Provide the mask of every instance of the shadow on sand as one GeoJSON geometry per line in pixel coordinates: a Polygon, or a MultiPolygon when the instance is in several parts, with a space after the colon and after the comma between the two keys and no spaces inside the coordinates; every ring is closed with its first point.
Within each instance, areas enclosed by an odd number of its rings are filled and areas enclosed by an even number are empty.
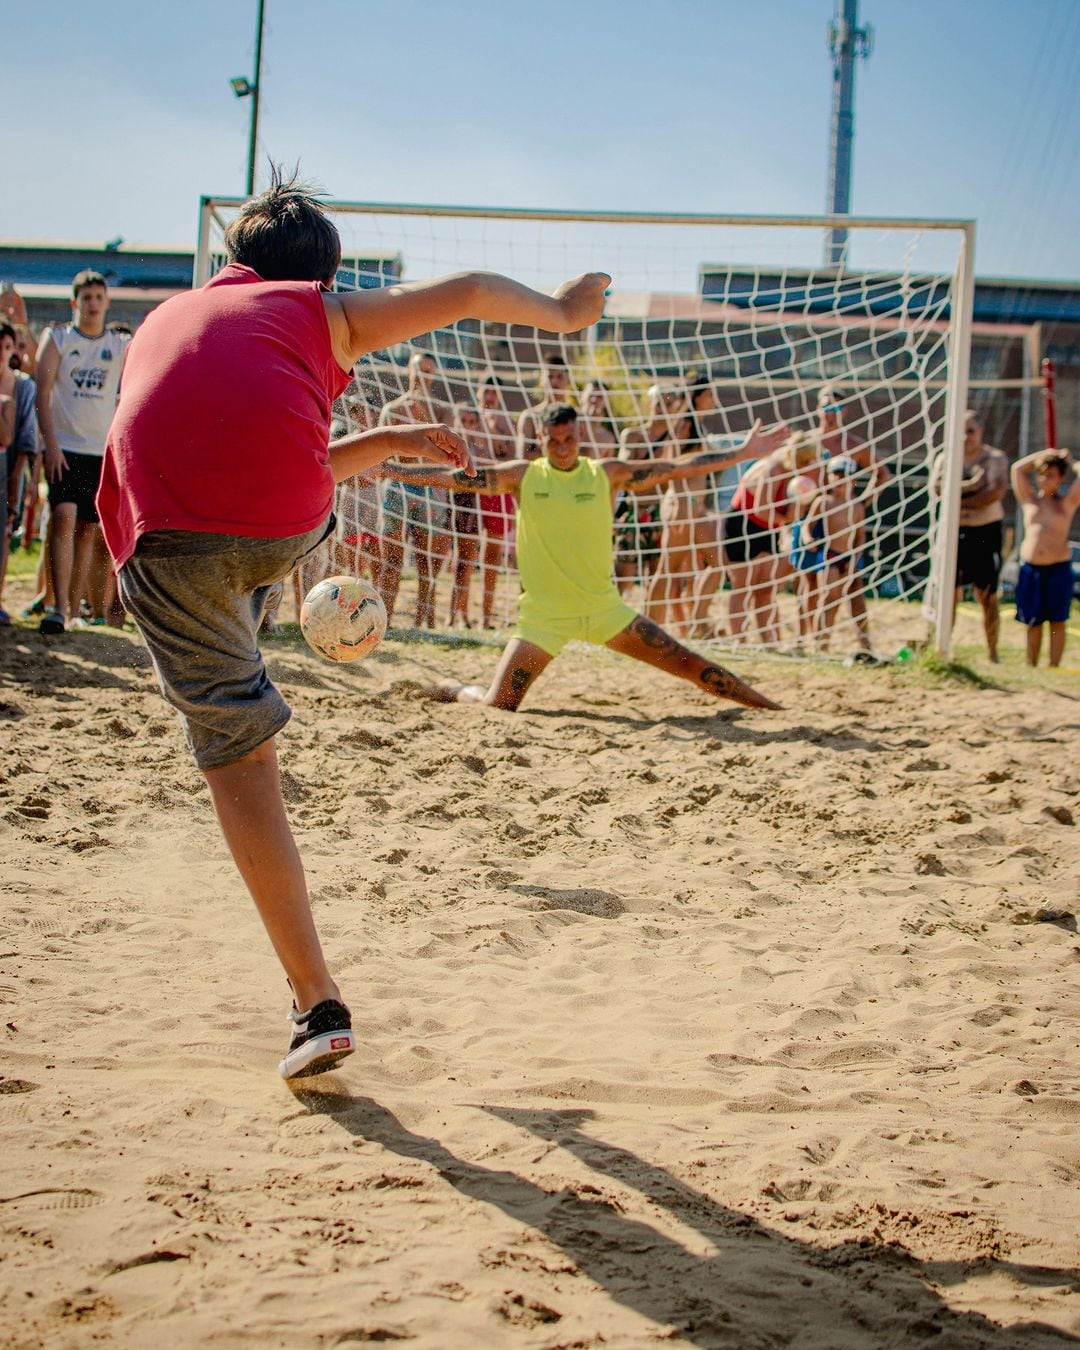
{"type": "Polygon", "coordinates": [[[587,1276],[619,1303],[667,1327],[680,1343],[718,1350],[760,1350],[783,1345],[837,1347],[947,1346],[951,1350],[1046,1350],[1080,1344],[1080,1339],[1042,1323],[1017,1323],[1005,1328],[978,1314],[952,1311],[929,1285],[959,1283],[975,1275],[1001,1271],[1031,1286],[1080,1289],[1076,1273],[1003,1262],[920,1262],[898,1247],[855,1241],[822,1248],[791,1239],[722,1204],[637,1155],[583,1132],[592,1112],[482,1106],[478,1109],[569,1152],[594,1171],[601,1185],[574,1183],[552,1191],[515,1173],[483,1167],[457,1157],[434,1138],[413,1133],[378,1101],[337,1091],[328,1076],[325,1089],[293,1087],[294,1094],[312,1113],[326,1115],[348,1132],[402,1157],[428,1163],[449,1186],[544,1234],[573,1264],[573,1271],[587,1276]],[[699,1254],[650,1223],[627,1215],[616,1198],[604,1195],[604,1181],[636,1190],[650,1205],[700,1236],[709,1254],[699,1254]]]}

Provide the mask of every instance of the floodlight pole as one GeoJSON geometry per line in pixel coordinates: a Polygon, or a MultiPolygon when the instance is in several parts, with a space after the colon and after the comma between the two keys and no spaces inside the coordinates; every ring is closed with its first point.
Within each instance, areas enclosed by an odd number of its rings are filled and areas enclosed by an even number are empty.
{"type": "Polygon", "coordinates": [[[254,80],[251,93],[252,101],[249,136],[246,188],[246,196],[250,198],[254,192],[255,166],[257,147],[258,123],[261,92],[261,68],[264,21],[264,0],[258,0],[254,72],[254,80]]]}
{"type": "MultiPolygon", "coordinates": [[[[858,0],[837,0],[837,15],[828,28],[828,40],[833,59],[833,89],[829,168],[826,209],[829,214],[848,215],[850,203],[851,167],[854,133],[854,92],[855,62],[858,57],[868,58],[872,47],[874,30],[869,26],[858,28],[858,0]]],[[[824,262],[827,266],[839,268],[844,265],[848,238],[847,229],[834,228],[827,231],[824,262]]]]}

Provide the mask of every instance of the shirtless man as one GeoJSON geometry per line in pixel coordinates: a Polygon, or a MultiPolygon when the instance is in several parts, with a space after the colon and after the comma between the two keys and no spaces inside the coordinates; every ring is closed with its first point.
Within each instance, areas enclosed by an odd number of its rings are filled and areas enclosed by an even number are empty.
{"type": "MultiPolygon", "coordinates": [[[[662,537],[661,516],[662,492],[655,490],[624,495],[617,503],[615,513],[616,537],[615,574],[620,592],[625,595],[636,581],[644,585],[657,568],[662,537]]],[[[676,426],[687,405],[687,396],[683,389],[653,385],[648,390],[647,418],[644,422],[625,428],[620,437],[619,459],[625,461],[656,458],[664,444],[673,439],[676,426]]]]}
{"type": "Polygon", "coordinates": [[[1011,468],[1012,488],[1023,512],[1024,536],[1020,551],[1021,563],[1016,590],[1016,619],[1027,626],[1027,662],[1033,667],[1038,664],[1044,623],[1049,624],[1049,665],[1059,667],[1066,643],[1066,625],[1070,615],[1073,585],[1070,538],[1071,523],[1080,503],[1080,471],[1067,450],[1050,449],[1019,459],[1011,468]],[[1030,475],[1034,469],[1037,491],[1031,487],[1030,475]],[[1071,476],[1064,495],[1060,489],[1071,476]]]}
{"type": "Polygon", "coordinates": [[[638,614],[621,599],[612,579],[612,500],[617,490],[646,491],[673,481],[702,477],[744,460],[768,454],[787,434],[785,426],[762,431],[757,423],[739,448],[726,452],[707,450],[680,460],[595,461],[579,454],[576,410],[568,405],[549,408],[542,427],[543,458],[479,470],[477,476],[387,464],[381,470],[407,482],[453,484],[460,490],[513,492],[517,500],[519,566],[523,589],[517,626],[488,688],[449,681],[426,692],[436,701],[474,703],[514,712],[533,682],[570,640],[585,640],[635,658],[695,684],[701,691],[755,708],[775,709],[777,705],[729,672],[684,647],[652,621],[638,614]]]}
{"type": "MultiPolygon", "coordinates": [[[[865,545],[865,511],[862,494],[856,492],[855,479],[859,468],[853,458],[842,456],[827,461],[825,487],[813,500],[802,522],[803,547],[808,554],[820,549],[821,582],[815,628],[819,652],[828,650],[835,621],[842,600],[846,597],[850,602],[856,588],[861,552],[865,545]]],[[[869,653],[871,649],[865,625],[859,623],[852,608],[860,652],[869,653]]]]}
{"type": "MultiPolygon", "coordinates": [[[[953,619],[964,586],[972,586],[982,610],[985,637],[990,661],[998,663],[999,611],[999,589],[1004,511],[1003,502],[1009,479],[1008,459],[1004,452],[983,443],[982,424],[970,408],[965,415],[964,452],[955,589],[953,599],[953,619]]],[[[944,470],[944,451],[935,458],[930,481],[931,496],[940,497],[944,470]]]]}
{"type": "MultiPolygon", "coordinates": [[[[387,611],[388,624],[392,619],[400,583],[406,536],[412,546],[418,575],[418,586],[415,624],[417,628],[434,625],[434,591],[438,574],[449,548],[449,499],[446,492],[407,487],[403,490],[395,484],[389,484],[383,496],[382,564],[380,570],[379,588],[387,611]]],[[[407,391],[384,406],[379,416],[379,427],[410,424],[453,423],[453,414],[449,407],[433,397],[432,386],[438,368],[434,356],[425,352],[414,352],[409,361],[407,391]]]]}
{"type": "Polygon", "coordinates": [[[540,401],[522,412],[518,420],[516,440],[516,451],[518,459],[531,460],[540,456],[540,430],[543,418],[551,406],[571,404],[571,382],[569,369],[563,357],[553,354],[544,357],[542,376],[542,396],[540,401]]]}
{"type": "Polygon", "coordinates": [[[612,415],[608,400],[608,390],[600,380],[591,380],[581,394],[581,410],[578,421],[579,431],[579,442],[581,453],[596,459],[615,459],[619,452],[619,441],[612,426],[612,415]]]}

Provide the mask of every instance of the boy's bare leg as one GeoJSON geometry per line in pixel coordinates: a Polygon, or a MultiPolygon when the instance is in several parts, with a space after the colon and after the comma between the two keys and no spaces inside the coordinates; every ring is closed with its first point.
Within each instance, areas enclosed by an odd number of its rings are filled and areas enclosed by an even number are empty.
{"type": "Polygon", "coordinates": [[[1038,665],[1042,641],[1042,624],[1030,624],[1026,628],[1027,661],[1030,666],[1034,667],[1038,665]]]}
{"type": "Polygon", "coordinates": [[[732,637],[740,638],[744,635],[747,624],[747,606],[752,568],[752,564],[740,563],[730,563],[727,568],[731,587],[729,603],[729,628],[732,637]]]}
{"type": "Polygon", "coordinates": [[[1066,641],[1066,624],[1062,622],[1049,622],[1049,663],[1051,667],[1059,667],[1063,655],[1066,641]]]}
{"type": "Polygon", "coordinates": [[[513,712],[517,709],[528,689],[553,658],[541,648],[515,637],[508,644],[503,653],[490,685],[486,688],[478,685],[468,685],[453,681],[446,681],[423,691],[424,696],[438,702],[457,702],[479,704],[513,712]]]}
{"type": "Polygon", "coordinates": [[[229,765],[204,771],[217,815],[233,857],[255,903],[271,941],[293,989],[297,1006],[302,1012],[327,999],[340,999],[340,994],[327,969],[312,916],[303,868],[293,837],[282,798],[274,738],[229,765]]]}
{"type": "Polygon", "coordinates": [[[59,503],[50,516],[48,535],[48,551],[50,578],[55,607],[67,623],[71,620],[70,597],[73,576],[76,526],[76,508],[74,503],[59,503]]]}
{"type": "Polygon", "coordinates": [[[981,606],[985,638],[990,661],[994,664],[998,662],[998,646],[1000,623],[999,599],[996,591],[987,590],[976,588],[975,593],[981,606]]]}
{"type": "Polygon", "coordinates": [[[782,706],[756,691],[729,671],[714,664],[683,646],[660,627],[644,616],[639,616],[606,644],[611,649],[651,665],[667,673],[689,681],[708,694],[733,701],[752,708],[776,710],[782,706]]]}
{"type": "MultiPolygon", "coordinates": [[[[868,615],[865,592],[865,588],[860,577],[856,573],[852,578],[852,587],[849,593],[849,605],[856,632],[857,641],[861,650],[869,652],[872,650],[869,633],[868,615]]],[[[991,659],[996,661],[996,653],[991,659]]]]}

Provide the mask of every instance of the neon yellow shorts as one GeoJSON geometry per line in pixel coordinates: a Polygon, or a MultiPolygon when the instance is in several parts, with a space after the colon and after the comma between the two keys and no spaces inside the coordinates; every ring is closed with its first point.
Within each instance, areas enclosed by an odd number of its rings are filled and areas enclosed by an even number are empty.
{"type": "Polygon", "coordinates": [[[541,648],[550,656],[557,656],[567,643],[576,640],[602,646],[626,628],[639,614],[620,599],[616,599],[605,609],[585,617],[557,618],[544,615],[520,618],[512,636],[541,648]]]}

